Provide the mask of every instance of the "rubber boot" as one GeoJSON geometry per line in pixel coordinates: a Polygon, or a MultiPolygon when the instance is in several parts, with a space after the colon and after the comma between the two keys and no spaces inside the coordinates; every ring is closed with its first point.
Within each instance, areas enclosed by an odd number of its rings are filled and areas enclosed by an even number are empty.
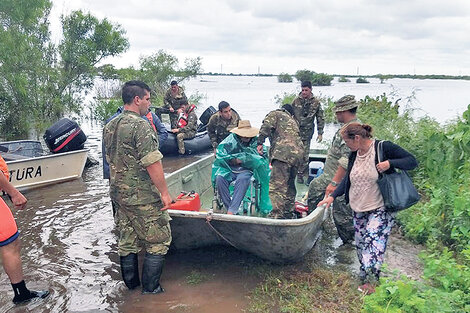
{"type": "Polygon", "coordinates": [[[43,291],[36,291],[27,289],[24,280],[19,283],[15,284],[12,284],[13,289],[15,294],[13,299],[13,303],[15,304],[19,304],[28,302],[33,299],[37,298],[38,299],[43,299],[47,297],[50,293],[47,290],[43,291]]]}
{"type": "Polygon", "coordinates": [[[145,294],[150,294],[148,293],[157,294],[165,291],[159,283],[163,268],[165,256],[163,255],[156,255],[150,254],[146,252],[143,266],[142,275],[142,293],[145,294]]]}
{"type": "Polygon", "coordinates": [[[139,286],[140,286],[139,274],[138,267],[138,255],[134,253],[128,254],[130,255],[120,257],[121,269],[122,276],[125,283],[127,287],[131,290],[139,286]]]}

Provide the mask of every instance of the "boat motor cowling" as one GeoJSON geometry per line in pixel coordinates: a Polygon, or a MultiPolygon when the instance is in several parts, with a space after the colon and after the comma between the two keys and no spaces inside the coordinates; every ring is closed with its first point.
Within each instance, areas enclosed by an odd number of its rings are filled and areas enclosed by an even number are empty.
{"type": "Polygon", "coordinates": [[[62,118],[47,129],[43,137],[48,147],[52,153],[59,153],[71,151],[79,150],[84,148],[84,144],[87,138],[78,124],[74,121],[67,118],[62,118]]]}

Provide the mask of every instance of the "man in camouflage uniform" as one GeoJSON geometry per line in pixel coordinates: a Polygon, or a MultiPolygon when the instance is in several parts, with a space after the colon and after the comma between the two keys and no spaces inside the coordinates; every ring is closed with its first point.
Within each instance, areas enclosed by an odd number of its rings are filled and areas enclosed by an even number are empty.
{"type": "Polygon", "coordinates": [[[231,109],[229,103],[225,101],[221,101],[218,106],[219,107],[219,111],[211,116],[207,125],[207,129],[211,142],[215,154],[218,144],[223,140],[229,135],[231,130],[237,127],[240,119],[238,113],[231,109]]]}
{"type": "Polygon", "coordinates": [[[197,130],[197,122],[198,118],[195,112],[194,113],[195,107],[194,105],[189,105],[187,101],[184,101],[180,106],[180,107],[177,111],[177,115],[183,115],[179,118],[184,120],[183,124],[179,119],[177,127],[171,130],[176,136],[178,147],[178,151],[181,155],[185,154],[184,139],[191,139],[195,137],[197,130]]]}
{"type": "Polygon", "coordinates": [[[163,107],[169,109],[170,113],[169,113],[171,128],[172,129],[176,128],[178,119],[178,115],[177,111],[182,103],[187,103],[187,98],[182,88],[183,87],[178,86],[177,81],[173,80],[170,84],[170,88],[167,91],[164,97],[164,103],[163,107]]]}
{"type": "Polygon", "coordinates": [[[270,142],[269,156],[272,168],[269,187],[269,192],[272,205],[272,210],[268,216],[272,218],[295,218],[294,209],[294,205],[296,193],[295,180],[299,163],[302,157],[303,152],[298,123],[293,117],[294,112],[291,104],[284,104],[280,109],[270,112],[264,119],[258,137],[258,152],[262,155],[262,145],[267,137],[270,142]]]}
{"type": "MultiPolygon", "coordinates": [[[[324,170],[323,174],[313,180],[309,185],[308,198],[308,207],[310,212],[315,209],[318,203],[334,191],[345,175],[348,163],[348,157],[350,150],[342,138],[340,128],[335,134],[325,162],[324,170]]],[[[339,235],[344,244],[353,240],[354,236],[354,229],[351,208],[346,204],[344,196],[336,198],[333,205],[333,218],[339,235]]],[[[337,119],[341,124],[342,128],[352,122],[359,122],[356,116],[356,111],[359,104],[352,95],[348,95],[339,99],[335,104],[334,110],[337,119]]]]}
{"type": "Polygon", "coordinates": [[[319,100],[312,95],[312,85],[310,81],[305,81],[301,83],[302,92],[293,101],[292,105],[294,112],[294,117],[299,125],[300,134],[303,146],[303,158],[298,169],[297,179],[298,183],[304,183],[304,178],[307,174],[311,139],[314,133],[315,119],[317,124],[317,142],[322,141],[322,137],[324,126],[323,110],[322,109],[319,100]]]}
{"type": "Polygon", "coordinates": [[[161,161],[163,156],[158,150],[158,139],[157,135],[148,122],[140,117],[147,113],[150,105],[150,87],[141,81],[130,81],[125,83],[122,89],[122,97],[124,104],[124,112],[113,119],[103,128],[103,137],[106,153],[106,158],[110,166],[110,197],[116,205],[116,217],[119,233],[118,251],[120,258],[122,277],[127,287],[132,290],[140,285],[138,266],[138,254],[142,245],[146,251],[142,273],[142,293],[159,293],[164,291],[159,282],[163,267],[165,256],[171,243],[170,218],[167,210],[172,200],[168,192],[161,161]]]}

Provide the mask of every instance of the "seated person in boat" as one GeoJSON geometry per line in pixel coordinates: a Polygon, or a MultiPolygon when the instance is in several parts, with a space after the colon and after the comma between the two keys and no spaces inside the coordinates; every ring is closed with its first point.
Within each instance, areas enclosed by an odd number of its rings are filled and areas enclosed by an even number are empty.
{"type": "Polygon", "coordinates": [[[170,87],[167,91],[164,97],[164,103],[163,107],[170,110],[169,114],[171,126],[172,129],[176,128],[179,116],[177,112],[182,102],[187,102],[187,98],[182,87],[179,86],[176,80],[170,82],[170,87]]]}
{"type": "Polygon", "coordinates": [[[262,157],[257,151],[257,137],[259,130],[251,126],[249,120],[241,120],[236,128],[232,129],[230,134],[217,146],[215,159],[212,171],[212,180],[228,214],[237,214],[241,203],[253,176],[261,184],[260,197],[260,208],[263,213],[269,213],[271,206],[269,199],[269,165],[266,152],[262,157]],[[232,196],[230,196],[229,188],[230,182],[235,182],[232,196]]]}
{"type": "Polygon", "coordinates": [[[223,140],[229,135],[231,130],[238,126],[238,123],[240,119],[238,113],[231,109],[230,104],[225,101],[221,101],[218,106],[219,111],[211,116],[207,125],[207,129],[211,142],[215,154],[216,153],[216,149],[219,144],[223,140]]]}
{"type": "Polygon", "coordinates": [[[258,145],[258,152],[263,155],[263,144],[266,138],[269,138],[270,144],[270,149],[269,154],[272,169],[269,186],[269,193],[272,204],[272,210],[267,217],[279,219],[295,218],[294,205],[296,193],[295,178],[297,174],[297,170],[303,154],[303,147],[299,131],[299,124],[293,117],[294,110],[290,104],[284,104],[281,108],[268,113],[264,119],[257,139],[258,145]]]}
{"type": "Polygon", "coordinates": [[[176,134],[177,141],[178,145],[178,150],[179,154],[185,154],[184,139],[191,139],[195,137],[197,130],[197,122],[198,118],[195,112],[195,105],[193,104],[189,105],[187,101],[184,101],[180,106],[178,110],[179,117],[176,128],[174,128],[170,131],[176,134]]]}

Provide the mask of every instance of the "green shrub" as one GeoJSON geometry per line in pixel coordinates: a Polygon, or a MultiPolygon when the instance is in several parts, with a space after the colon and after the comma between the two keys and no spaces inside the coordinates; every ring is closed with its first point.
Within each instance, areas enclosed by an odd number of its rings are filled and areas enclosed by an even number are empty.
{"type": "Polygon", "coordinates": [[[356,83],[369,83],[369,82],[366,78],[360,77],[356,79],[356,83]]]}
{"type": "Polygon", "coordinates": [[[278,82],[284,83],[285,82],[289,83],[293,81],[293,78],[290,74],[286,73],[280,73],[278,76],[278,82]]]}

